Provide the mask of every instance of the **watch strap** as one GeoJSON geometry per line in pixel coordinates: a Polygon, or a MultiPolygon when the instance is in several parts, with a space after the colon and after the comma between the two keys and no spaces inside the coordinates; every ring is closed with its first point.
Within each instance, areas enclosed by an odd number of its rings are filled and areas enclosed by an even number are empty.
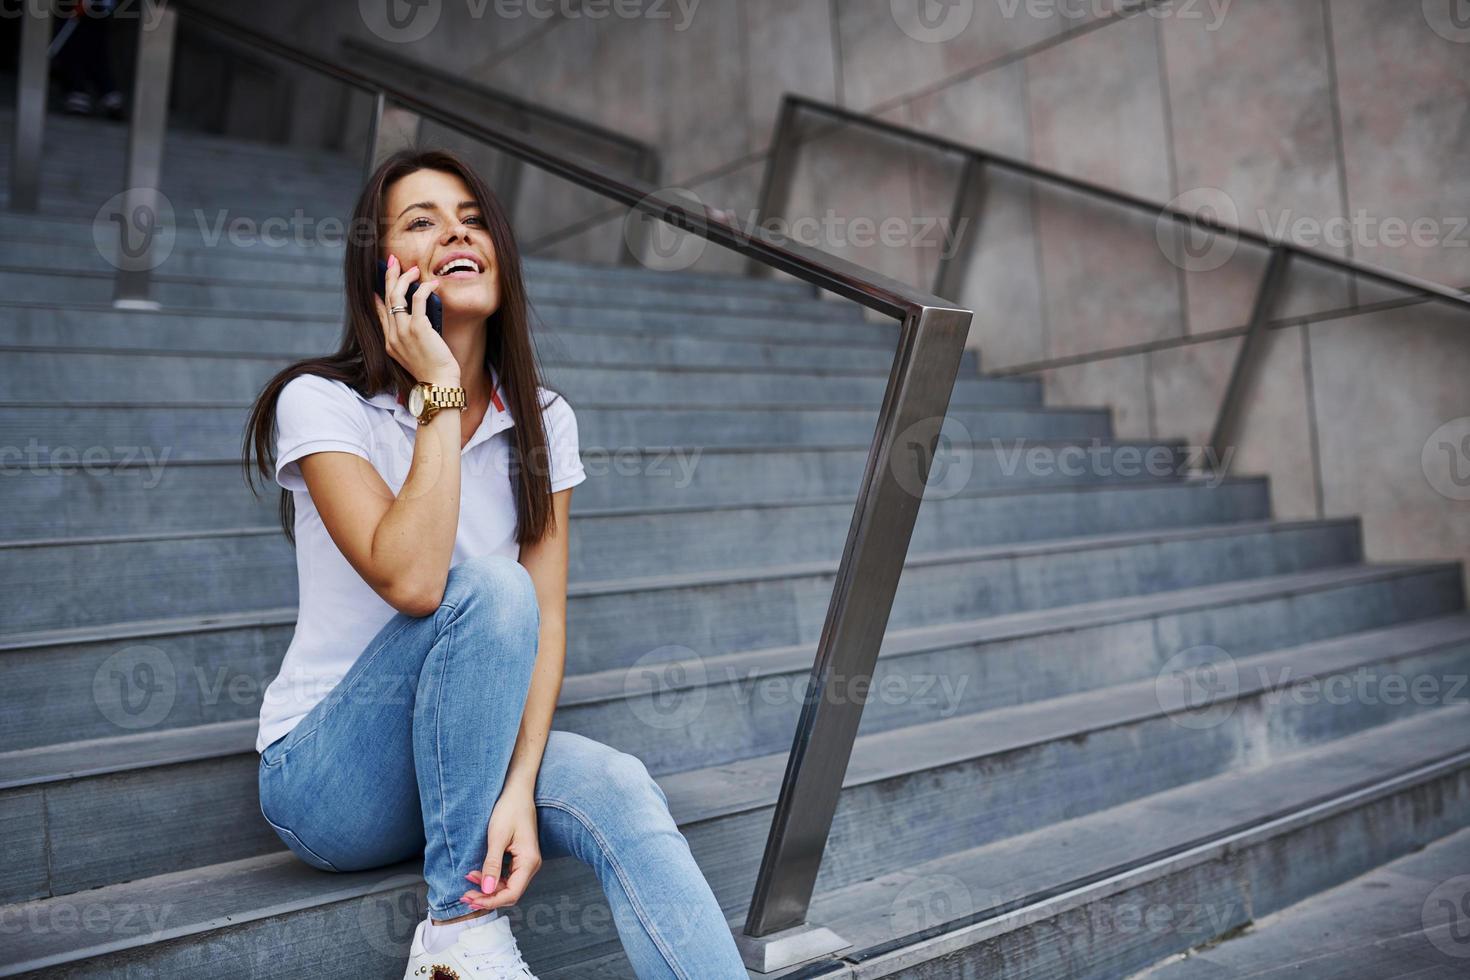
{"type": "Polygon", "coordinates": [[[467,405],[465,388],[457,386],[443,386],[425,382],[418,385],[424,391],[425,411],[418,421],[422,425],[427,424],[441,409],[450,408],[464,409],[467,405]]]}

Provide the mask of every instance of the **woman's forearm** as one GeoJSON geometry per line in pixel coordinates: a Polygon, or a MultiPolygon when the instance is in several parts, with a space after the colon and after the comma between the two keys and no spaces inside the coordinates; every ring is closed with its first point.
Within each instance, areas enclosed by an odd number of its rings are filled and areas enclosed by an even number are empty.
{"type": "Polygon", "coordinates": [[[448,576],[459,520],[461,485],[460,444],[461,434],[460,411],[440,410],[428,424],[420,426],[416,435],[412,460],[405,482],[373,533],[371,552],[374,566],[383,571],[384,590],[393,606],[425,616],[439,605],[448,576]]]}

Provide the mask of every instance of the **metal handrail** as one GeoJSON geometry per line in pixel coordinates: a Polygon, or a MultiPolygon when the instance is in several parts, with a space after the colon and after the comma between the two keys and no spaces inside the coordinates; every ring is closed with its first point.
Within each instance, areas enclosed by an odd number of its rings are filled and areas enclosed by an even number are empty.
{"type": "MultiPolygon", "coordinates": [[[[155,29],[141,31],[135,106],[150,106],[144,127],[130,130],[129,188],[140,174],[147,182],[129,203],[155,201],[173,40],[180,10],[195,24],[367,92],[461,132],[576,185],[900,321],[896,348],[781,786],[742,934],[736,938],[747,964],[765,973],[848,945],[829,930],[805,922],[866,699],[828,696],[831,683],[871,677],[886,628],[973,314],[941,298],[764,229],[742,230],[729,215],[638,181],[617,178],[420,97],[402,84],[377,78],[218,15],[193,0],[169,0],[155,29]]],[[[147,269],[118,277],[133,292],[124,298],[135,304],[148,301],[147,269]]]]}
{"type": "MultiPolygon", "coordinates": [[[[785,94],[767,163],[776,159],[788,141],[796,142],[795,114],[807,112],[945,152],[972,159],[985,166],[1017,174],[1116,205],[1242,240],[1269,250],[1280,249],[1294,258],[1324,264],[1377,282],[1425,293],[1435,298],[1470,307],[1470,293],[1431,281],[1370,265],[1216,219],[1048,169],[1035,164],[958,141],[794,93],[785,94]]],[[[780,179],[769,165],[758,196],[758,217],[766,217],[771,210],[773,189],[780,179]]]]}
{"type": "Polygon", "coordinates": [[[548,124],[613,146],[636,162],[631,170],[641,180],[658,181],[660,171],[660,155],[654,145],[588,120],[532,102],[514,94],[462,77],[438,67],[404,56],[379,45],[371,44],[354,37],[344,37],[339,45],[349,57],[362,63],[379,62],[473,95],[500,106],[508,114],[548,124]]]}
{"type": "MultiPolygon", "coordinates": [[[[832,132],[851,126],[960,157],[964,160],[951,219],[961,230],[961,243],[938,264],[933,291],[953,296],[961,292],[954,270],[963,266],[956,258],[978,237],[972,212],[981,212],[982,174],[988,168],[1004,171],[1180,225],[1250,243],[1267,250],[1268,260],[1259,280],[1250,316],[1209,436],[1212,465],[1222,470],[1233,455],[1226,450],[1233,443],[1251,385],[1263,359],[1265,333],[1274,308],[1284,290],[1286,272],[1298,262],[1316,263],[1368,280],[1421,294],[1429,300],[1470,308],[1470,293],[1406,274],[1386,270],[1238,226],[1206,214],[1194,213],[1047,169],[1024,161],[790,92],[784,96],[758,194],[756,225],[772,217],[772,210],[788,196],[801,142],[798,115],[804,111],[833,121],[832,132]]],[[[761,270],[752,264],[751,273],[761,270]]]]}

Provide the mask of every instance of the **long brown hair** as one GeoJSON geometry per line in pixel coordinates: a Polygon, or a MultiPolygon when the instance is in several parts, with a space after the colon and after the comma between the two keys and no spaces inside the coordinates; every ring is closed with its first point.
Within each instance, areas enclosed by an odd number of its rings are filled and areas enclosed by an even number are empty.
{"type": "MultiPolygon", "coordinates": [[[[555,523],[550,500],[547,441],[538,394],[540,378],[531,335],[529,303],[524,286],[520,255],[504,207],[483,180],[458,156],[444,149],[408,149],[390,156],[369,177],[354,207],[344,259],[346,317],[338,350],[328,355],[296,361],[270,378],[255,402],[246,425],[242,453],[246,480],[258,496],[251,470],[251,462],[268,484],[275,476],[274,422],[278,397],[287,383],[299,375],[312,374],[343,382],[368,398],[387,390],[405,397],[416,380],[388,354],[374,302],[381,237],[387,224],[384,209],[387,189],[396,181],[418,170],[436,170],[460,177],[479,204],[494,250],[499,279],[499,307],[487,320],[487,371],[493,368],[506,392],[506,406],[514,418],[510,469],[518,511],[516,538],[521,545],[538,542],[555,523]]],[[[294,503],[291,491],[280,491],[280,521],[294,546],[294,503]]]]}

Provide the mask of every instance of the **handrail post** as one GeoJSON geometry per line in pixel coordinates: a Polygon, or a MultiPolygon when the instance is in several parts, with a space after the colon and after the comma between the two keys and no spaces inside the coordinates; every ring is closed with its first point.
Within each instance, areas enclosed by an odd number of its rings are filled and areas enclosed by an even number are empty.
{"type": "Polygon", "coordinates": [[[363,174],[364,184],[369,179],[376,166],[379,133],[382,126],[386,97],[382,90],[371,93],[372,102],[366,144],[363,150],[363,174]]]}
{"type": "Polygon", "coordinates": [[[48,52],[51,20],[48,5],[35,3],[21,3],[21,32],[14,140],[9,205],[10,210],[32,212],[39,208],[41,162],[48,90],[48,52]]]}
{"type": "MultiPolygon", "coordinates": [[[[784,215],[789,201],[797,151],[797,116],[800,106],[788,95],[783,98],[767,154],[752,224],[758,225],[776,212],[784,215]]],[[[752,256],[747,263],[747,275],[768,277],[772,269],[752,256]]]]}
{"type": "Polygon", "coordinates": [[[173,4],[160,4],[153,25],[140,24],[135,79],[127,147],[125,187],[122,195],[117,262],[119,269],[114,286],[113,306],[125,309],[158,309],[159,303],[150,296],[154,241],[162,229],[163,204],[160,186],[170,84],[178,16],[173,4]],[[141,232],[141,241],[133,241],[135,232],[141,232]]]}
{"type": "Polygon", "coordinates": [[[1290,249],[1277,247],[1272,249],[1255,298],[1250,320],[1223,396],[1209,443],[1210,459],[1206,462],[1224,476],[1225,462],[1229,444],[1234,441],[1245,392],[1258,373],[1260,361],[1265,349],[1266,324],[1284,283],[1291,256],[1290,249]]]}
{"type": "MultiPolygon", "coordinates": [[[[650,261],[652,237],[654,232],[653,223],[645,219],[641,220],[633,213],[633,220],[624,222],[622,235],[618,236],[618,265],[631,268],[641,266],[650,261]]],[[[647,151],[640,151],[635,160],[634,171],[639,179],[650,185],[656,185],[658,178],[656,157],[651,158],[647,151]]]]}
{"type": "Polygon", "coordinates": [[[966,154],[951,210],[949,234],[956,236],[950,243],[952,247],[948,255],[942,255],[936,271],[932,292],[953,302],[958,302],[973,253],[978,244],[978,236],[987,189],[985,158],[978,154],[966,154]]]}
{"type": "Polygon", "coordinates": [[[736,942],[748,967],[766,973],[849,945],[829,929],[804,925],[866,700],[851,693],[871,681],[914,528],[933,456],[962,356],[972,314],[965,310],[924,306],[905,319],[827,613],[744,928],[736,942]]]}
{"type": "MultiPolygon", "coordinates": [[[[507,207],[513,209],[520,198],[520,191],[524,177],[525,165],[520,158],[501,153],[497,162],[497,195],[505,202],[507,207]]],[[[523,106],[517,106],[512,110],[516,127],[519,132],[530,134],[533,130],[531,121],[523,106]]]]}
{"type": "Polygon", "coordinates": [[[419,138],[423,120],[421,115],[408,108],[392,103],[384,92],[380,91],[375,94],[373,123],[366,170],[369,174],[380,164],[395,152],[414,146],[419,138]]]}
{"type": "MultiPolygon", "coordinates": [[[[635,221],[624,225],[625,233],[621,238],[620,264],[628,266],[641,266],[649,254],[649,243],[653,228],[649,221],[635,221]]],[[[641,143],[635,155],[633,171],[636,178],[647,186],[659,186],[661,179],[661,159],[658,153],[651,145],[641,143]]]]}

